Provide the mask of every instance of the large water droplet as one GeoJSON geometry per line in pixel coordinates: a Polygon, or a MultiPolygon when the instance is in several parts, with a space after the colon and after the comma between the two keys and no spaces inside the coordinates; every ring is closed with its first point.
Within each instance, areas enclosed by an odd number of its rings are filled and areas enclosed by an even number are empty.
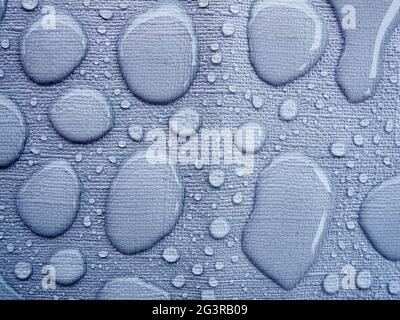
{"type": "Polygon", "coordinates": [[[92,142],[104,136],[112,128],[113,122],[113,113],[112,108],[102,93],[96,90],[90,89],[73,89],[66,92],[54,105],[49,108],[49,119],[58,133],[66,139],[72,142],[83,143],[87,143],[92,142]]]}
{"type": "Polygon", "coordinates": [[[35,18],[33,22],[28,26],[24,32],[21,43],[21,59],[22,65],[27,75],[35,82],[43,85],[61,82],[77,68],[85,57],[87,50],[87,38],[81,26],[77,20],[68,13],[58,10],[45,15],[41,15],[35,18]]]}
{"type": "Polygon", "coordinates": [[[198,62],[197,40],[191,19],[181,7],[177,1],[165,1],[144,13],[137,14],[128,26],[120,39],[118,48],[120,68],[129,87],[136,96],[147,102],[157,104],[167,104],[181,97],[190,87],[196,74],[198,62]]]}
{"type": "Polygon", "coordinates": [[[86,258],[80,250],[76,249],[65,249],[57,252],[51,257],[49,262],[51,266],[55,268],[56,279],[56,283],[61,285],[68,286],[73,284],[79,281],[85,274],[87,269],[86,264],[86,258]]]}
{"type": "Polygon", "coordinates": [[[163,290],[153,285],[138,278],[118,278],[107,282],[100,292],[98,296],[98,300],[169,300],[169,294],[163,290]]]}
{"type": "Polygon", "coordinates": [[[400,177],[395,177],[384,182],[372,190],[368,195],[361,208],[360,215],[360,225],[376,250],[387,259],[392,260],[400,260],[400,195],[399,191],[400,183],[400,177]]]}
{"type": "Polygon", "coordinates": [[[313,263],[324,237],[333,207],[332,191],[329,180],[325,174],[314,161],[300,154],[287,154],[274,160],[263,172],[258,181],[256,192],[254,210],[245,229],[243,240],[243,250],[256,267],[286,290],[294,288],[305,275],[313,263]]]}
{"type": "Polygon", "coordinates": [[[0,169],[10,165],[18,159],[23,150],[25,145],[27,132],[24,118],[17,105],[5,96],[0,96],[0,169]]]}
{"type": "Polygon", "coordinates": [[[337,0],[331,0],[339,20],[345,41],[343,52],[337,71],[337,81],[349,101],[354,103],[361,102],[375,94],[377,87],[382,75],[383,58],[387,44],[392,33],[400,20],[400,0],[369,1],[359,0],[351,0],[347,1],[337,0]]]}
{"type": "Polygon", "coordinates": [[[248,28],[248,32],[250,51],[250,60],[258,76],[264,81],[276,86],[285,84],[307,73],[311,68],[319,59],[325,49],[327,43],[328,33],[317,12],[308,0],[257,0],[252,7],[251,15],[248,28]]]}
{"type": "Polygon", "coordinates": [[[113,182],[108,199],[106,221],[106,230],[111,243],[121,252],[125,254],[133,254],[150,248],[172,231],[176,224],[182,210],[184,199],[184,186],[175,167],[168,165],[153,165],[148,163],[144,152],[140,151],[123,165],[113,182]]]}
{"type": "Polygon", "coordinates": [[[79,179],[75,171],[69,163],[60,159],[59,161],[52,161],[26,181],[19,191],[16,201],[17,210],[24,223],[30,228],[32,232],[44,237],[55,237],[60,235],[70,228],[76,216],[79,206],[81,189],[79,179]]]}

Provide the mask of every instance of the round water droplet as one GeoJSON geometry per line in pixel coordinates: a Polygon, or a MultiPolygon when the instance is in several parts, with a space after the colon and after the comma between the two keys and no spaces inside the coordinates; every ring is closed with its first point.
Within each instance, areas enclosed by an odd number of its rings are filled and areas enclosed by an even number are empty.
{"type": "Polygon", "coordinates": [[[171,282],[175,288],[181,288],[185,285],[186,281],[185,276],[183,275],[177,275],[171,282]]]}
{"type": "Polygon", "coordinates": [[[203,272],[203,266],[200,264],[194,264],[192,267],[192,273],[197,276],[201,275],[203,272]]]}
{"type": "Polygon", "coordinates": [[[15,265],[14,272],[15,276],[20,280],[25,280],[29,279],[32,273],[32,267],[30,263],[26,262],[19,262],[15,265]]]}
{"type": "Polygon", "coordinates": [[[356,277],[356,284],[359,289],[366,290],[370,288],[372,284],[372,280],[371,272],[368,270],[363,270],[358,273],[356,277]]]}
{"type": "Polygon", "coordinates": [[[338,157],[344,157],[346,154],[346,145],[345,145],[341,143],[333,143],[331,146],[330,150],[333,156],[338,157]]]}
{"type": "Polygon", "coordinates": [[[87,267],[86,266],[86,261],[85,257],[81,251],[77,249],[64,249],[66,250],[61,250],[54,254],[50,259],[49,264],[55,268],[56,274],[56,283],[61,285],[68,286],[73,284],[77,282],[85,275],[87,267]]]}
{"type": "Polygon", "coordinates": [[[134,94],[146,102],[157,104],[166,104],[176,100],[186,93],[192,83],[196,73],[198,64],[197,41],[192,21],[178,3],[166,1],[159,4],[155,7],[143,13],[135,15],[134,19],[130,22],[120,38],[118,49],[119,63],[124,77],[129,87],[134,94]]]}
{"type": "Polygon", "coordinates": [[[397,295],[400,294],[400,280],[398,279],[394,279],[396,280],[391,280],[388,285],[388,289],[389,293],[393,295],[397,295]]]}
{"type": "Polygon", "coordinates": [[[55,237],[60,235],[70,228],[76,216],[79,206],[81,189],[79,179],[76,173],[70,164],[65,161],[52,161],[26,181],[18,193],[16,201],[17,210],[24,223],[29,227],[31,231],[41,236],[48,237],[55,237]]]}
{"type": "Polygon", "coordinates": [[[217,188],[221,187],[224,184],[225,180],[225,171],[224,171],[220,169],[216,169],[216,170],[211,171],[209,177],[209,182],[212,187],[217,188]]]}
{"type": "Polygon", "coordinates": [[[32,11],[33,10],[38,6],[39,2],[39,0],[22,0],[21,3],[22,8],[28,11],[32,11]]]}
{"type": "Polygon", "coordinates": [[[210,226],[209,230],[212,237],[216,239],[222,239],[226,237],[229,234],[230,230],[230,226],[226,219],[222,217],[221,217],[214,219],[210,225],[210,226]]]}
{"type": "Polygon", "coordinates": [[[183,137],[188,137],[192,136],[197,133],[201,125],[201,118],[199,114],[195,108],[189,107],[184,107],[176,112],[169,120],[169,126],[171,131],[176,135],[183,137]]]}
{"type": "Polygon", "coordinates": [[[338,274],[329,274],[324,278],[323,283],[323,290],[328,294],[334,294],[338,292],[340,288],[340,278],[338,274]]]}
{"type": "Polygon", "coordinates": [[[174,247],[168,247],[164,249],[162,256],[165,261],[169,263],[174,263],[179,260],[180,256],[178,250],[174,247]]]}
{"type": "Polygon", "coordinates": [[[81,26],[77,20],[68,13],[58,10],[44,15],[40,15],[25,29],[21,42],[21,60],[23,68],[26,74],[35,82],[42,85],[51,84],[63,81],[67,77],[80,65],[86,54],[87,50],[87,38],[81,26]]]}
{"type": "Polygon", "coordinates": [[[280,107],[279,114],[280,119],[284,121],[292,121],[296,119],[298,115],[298,110],[297,101],[292,99],[288,99],[290,100],[286,100],[280,107]]]}
{"type": "Polygon", "coordinates": [[[140,142],[143,138],[143,128],[141,125],[137,124],[133,124],[129,126],[128,131],[129,136],[133,141],[140,142]]]}
{"type": "Polygon", "coordinates": [[[24,149],[27,135],[27,131],[24,118],[17,105],[5,96],[0,96],[0,169],[9,166],[17,160],[24,149]]]}
{"type": "Polygon", "coordinates": [[[236,146],[241,152],[251,154],[259,152],[265,145],[267,133],[265,127],[261,124],[257,122],[251,121],[241,126],[235,133],[234,137],[234,141],[236,146]]]}
{"type": "Polygon", "coordinates": [[[258,76],[264,81],[274,85],[283,85],[307,73],[311,68],[319,59],[325,49],[327,43],[328,33],[318,13],[308,0],[257,0],[252,7],[251,15],[248,27],[248,32],[250,51],[250,60],[258,76]]]}
{"type": "Polygon", "coordinates": [[[113,112],[112,108],[102,93],[96,90],[88,89],[71,89],[61,96],[56,103],[49,108],[48,116],[52,124],[57,132],[66,139],[75,143],[89,143],[97,140],[104,136],[112,128],[113,122],[113,112]]]}

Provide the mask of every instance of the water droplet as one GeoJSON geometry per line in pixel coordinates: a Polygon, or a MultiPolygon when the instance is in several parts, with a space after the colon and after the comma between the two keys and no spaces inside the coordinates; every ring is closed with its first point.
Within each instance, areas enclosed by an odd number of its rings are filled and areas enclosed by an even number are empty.
{"type": "Polygon", "coordinates": [[[133,141],[140,142],[143,138],[143,129],[142,125],[137,124],[133,124],[129,126],[128,131],[129,136],[133,141]]]}
{"type": "Polygon", "coordinates": [[[69,14],[58,9],[56,13],[38,16],[34,20],[25,30],[21,41],[21,60],[23,68],[26,74],[35,82],[42,85],[55,83],[63,81],[67,77],[80,65],[86,54],[87,50],[87,38],[81,26],[77,20],[69,14]]]}
{"type": "Polygon", "coordinates": [[[121,252],[127,254],[133,254],[150,248],[172,231],[176,224],[182,210],[184,198],[184,186],[175,167],[167,165],[152,165],[148,163],[144,152],[139,152],[123,165],[113,182],[109,195],[107,204],[106,227],[107,234],[112,244],[121,252]]]}
{"type": "Polygon", "coordinates": [[[185,276],[183,275],[178,275],[174,278],[173,278],[171,282],[175,288],[181,288],[185,285],[186,281],[185,276]]]}
{"type": "Polygon", "coordinates": [[[0,169],[9,166],[17,160],[24,149],[27,135],[25,120],[17,105],[5,96],[0,96],[0,169]]]}
{"type": "Polygon", "coordinates": [[[224,22],[222,28],[222,32],[225,37],[229,37],[235,34],[236,29],[234,24],[230,22],[224,22]]]}
{"type": "Polygon", "coordinates": [[[26,181],[20,189],[16,200],[17,210],[24,223],[29,227],[32,232],[44,237],[55,237],[60,235],[70,228],[76,216],[79,206],[81,189],[79,179],[75,171],[68,162],[61,160],[51,162],[45,166],[26,181]]]}
{"type": "Polygon", "coordinates": [[[382,183],[371,191],[362,205],[359,220],[361,227],[372,244],[377,251],[386,258],[390,260],[400,260],[400,218],[399,214],[400,208],[400,195],[398,191],[400,184],[400,177],[394,177],[382,183]]]}
{"type": "Polygon", "coordinates": [[[325,293],[330,294],[334,294],[338,292],[340,288],[340,279],[338,274],[335,274],[331,273],[333,274],[329,274],[324,278],[323,283],[323,289],[325,293]]]}
{"type": "Polygon", "coordinates": [[[109,10],[105,9],[103,10],[99,10],[99,14],[101,18],[102,17],[105,20],[111,20],[113,18],[113,14],[114,15],[112,10],[109,10]]]}
{"type": "Polygon", "coordinates": [[[201,125],[201,118],[199,114],[195,108],[191,107],[183,107],[174,114],[169,120],[169,126],[171,131],[176,135],[183,137],[190,137],[196,134],[199,129],[201,125]]]}
{"type": "Polygon", "coordinates": [[[14,272],[15,276],[20,280],[25,280],[29,279],[32,273],[32,267],[30,263],[26,262],[19,262],[15,265],[14,272]]]}
{"type": "Polygon", "coordinates": [[[39,2],[39,0],[22,0],[21,3],[22,8],[28,11],[32,11],[33,10],[38,6],[39,2]]]}
{"type": "Polygon", "coordinates": [[[118,50],[120,67],[128,86],[135,95],[146,102],[157,104],[166,104],[176,100],[185,94],[191,85],[196,74],[198,65],[197,40],[191,19],[178,3],[166,1],[159,4],[143,13],[136,14],[120,38],[118,50]]]}
{"type": "Polygon", "coordinates": [[[169,294],[163,290],[153,285],[138,278],[117,278],[107,282],[100,292],[98,296],[98,300],[169,300],[169,294]]]}
{"type": "Polygon", "coordinates": [[[342,56],[337,71],[337,81],[349,101],[354,103],[361,102],[375,94],[377,87],[382,75],[383,57],[388,42],[391,34],[394,30],[398,23],[400,18],[400,2],[396,0],[394,1],[382,1],[372,2],[360,0],[354,0],[344,3],[339,0],[331,0],[334,7],[342,28],[342,32],[345,40],[342,56]],[[354,11],[354,16],[351,18],[351,11],[354,11]],[[346,11],[345,5],[348,6],[346,11]]]}
{"type": "Polygon", "coordinates": [[[68,91],[60,97],[56,103],[49,108],[48,116],[52,124],[57,132],[66,139],[75,143],[89,143],[97,140],[104,136],[112,128],[113,122],[113,112],[111,107],[107,100],[102,93],[96,90],[88,89],[73,89],[68,91]]]}
{"type": "Polygon", "coordinates": [[[358,273],[356,277],[356,284],[359,289],[366,290],[370,288],[372,284],[372,280],[371,272],[368,270],[363,270],[358,273]]]}
{"type": "Polygon", "coordinates": [[[254,121],[250,121],[241,126],[235,133],[234,137],[234,141],[236,146],[238,150],[244,153],[251,154],[259,152],[264,146],[266,141],[267,133],[264,125],[254,121]]]}
{"type": "Polygon", "coordinates": [[[216,170],[211,171],[209,177],[209,182],[211,186],[215,188],[219,188],[224,184],[225,180],[225,171],[224,171],[220,169],[216,169],[216,170]]]}
{"type": "Polygon", "coordinates": [[[252,8],[248,29],[250,52],[250,60],[258,76],[264,81],[274,85],[283,85],[307,73],[319,59],[325,49],[327,43],[328,33],[318,13],[308,0],[257,0],[254,4],[252,8]]]}
{"type": "Polygon", "coordinates": [[[296,119],[298,115],[298,108],[297,101],[292,99],[288,99],[280,106],[279,115],[280,119],[284,121],[292,121],[296,119]]]}
{"type": "Polygon", "coordinates": [[[346,154],[347,149],[345,144],[339,143],[333,143],[330,148],[330,150],[333,156],[338,157],[344,157],[346,154]]]}
{"type": "Polygon", "coordinates": [[[200,264],[194,264],[192,267],[192,273],[197,276],[200,276],[203,272],[203,266],[200,264]]]}
{"type": "Polygon", "coordinates": [[[398,279],[393,280],[389,281],[388,288],[389,293],[393,295],[397,295],[400,294],[400,280],[398,279]]]}
{"type": "Polygon", "coordinates": [[[180,257],[178,250],[174,247],[168,247],[164,249],[162,256],[165,261],[169,263],[174,263],[178,261],[180,257]]]}
{"type": "Polygon", "coordinates": [[[222,239],[226,237],[229,234],[230,230],[230,226],[226,219],[222,217],[220,217],[213,220],[210,225],[209,232],[210,230],[210,235],[215,239],[222,239]]]}
{"type": "Polygon", "coordinates": [[[320,167],[312,160],[302,154],[287,154],[273,160],[271,164],[261,173],[256,190],[254,210],[245,229],[243,240],[243,249],[245,253],[256,267],[286,290],[294,288],[305,275],[313,263],[323,241],[333,207],[333,195],[329,180],[320,167]]]}
{"type": "Polygon", "coordinates": [[[76,249],[65,249],[57,252],[51,257],[49,262],[51,266],[55,267],[56,275],[56,283],[61,284],[59,285],[69,286],[79,281],[86,273],[87,268],[86,265],[86,258],[80,250],[76,249]]]}

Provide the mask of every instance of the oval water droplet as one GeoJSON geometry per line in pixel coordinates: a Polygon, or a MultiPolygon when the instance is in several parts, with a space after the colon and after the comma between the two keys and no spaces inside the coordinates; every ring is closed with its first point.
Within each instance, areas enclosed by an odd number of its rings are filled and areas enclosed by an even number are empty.
{"type": "Polygon", "coordinates": [[[113,110],[109,103],[102,93],[96,90],[90,89],[71,89],[61,96],[56,103],[49,108],[48,116],[52,124],[57,132],[66,139],[72,142],[79,143],[89,143],[98,140],[111,130],[113,123],[113,110]]]}
{"type": "Polygon", "coordinates": [[[143,13],[136,14],[123,33],[119,41],[118,50],[120,68],[129,87],[136,96],[148,103],[161,104],[166,104],[176,100],[185,94],[191,85],[197,71],[198,61],[197,40],[191,19],[177,1],[164,1],[143,13]]]}
{"type": "Polygon", "coordinates": [[[21,42],[21,60],[23,68],[28,77],[37,83],[43,85],[57,83],[62,81],[67,77],[79,66],[86,55],[88,40],[79,22],[68,13],[54,8],[46,14],[37,16],[29,25],[25,30],[21,42]]]}
{"type": "Polygon", "coordinates": [[[257,0],[254,4],[251,11],[251,15],[248,27],[248,32],[250,51],[250,60],[258,76],[264,81],[276,86],[285,84],[292,81],[308,72],[316,63],[320,58],[327,45],[328,33],[318,13],[308,0],[257,0]]]}
{"type": "Polygon", "coordinates": [[[98,300],[169,300],[170,298],[168,293],[161,289],[153,285],[138,278],[118,278],[107,282],[100,292],[98,296],[98,300]]]}
{"type": "Polygon", "coordinates": [[[24,149],[27,135],[27,131],[24,118],[18,106],[11,100],[4,96],[0,96],[0,169],[9,166],[17,160],[24,149]]]}
{"type": "Polygon", "coordinates": [[[79,281],[86,273],[87,268],[86,263],[86,258],[80,250],[76,249],[66,249],[56,252],[50,259],[49,264],[55,268],[56,279],[56,283],[61,284],[59,285],[69,286],[79,281]]]}
{"type": "Polygon", "coordinates": [[[390,260],[400,260],[400,195],[399,191],[400,183],[400,177],[394,177],[384,182],[372,190],[368,195],[361,207],[359,219],[360,225],[373,246],[381,255],[390,260]]]}
{"type": "Polygon", "coordinates": [[[294,288],[303,278],[313,263],[321,244],[324,239],[333,206],[333,194],[328,177],[314,161],[301,154],[287,154],[275,159],[262,173],[257,184],[255,199],[254,210],[245,229],[243,239],[243,249],[245,253],[256,267],[286,290],[294,288]]]}
{"type": "Polygon", "coordinates": [[[125,254],[134,254],[149,249],[174,229],[182,210],[184,199],[184,187],[177,169],[173,166],[157,164],[153,165],[147,161],[145,152],[139,151],[136,155],[129,159],[121,168],[112,184],[107,203],[106,226],[107,235],[113,245],[121,252],[125,254]]]}
{"type": "Polygon", "coordinates": [[[31,231],[40,236],[47,237],[55,237],[60,235],[70,228],[76,216],[79,206],[81,189],[79,179],[75,171],[69,163],[63,160],[59,160],[51,162],[27,180],[19,191],[16,200],[17,210],[21,218],[31,231]]]}

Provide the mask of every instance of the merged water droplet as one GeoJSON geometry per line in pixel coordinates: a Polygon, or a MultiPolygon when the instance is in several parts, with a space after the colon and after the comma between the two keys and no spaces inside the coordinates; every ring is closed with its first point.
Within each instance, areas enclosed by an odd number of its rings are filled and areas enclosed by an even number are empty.
{"type": "Polygon", "coordinates": [[[121,252],[125,254],[134,254],[150,248],[172,231],[177,222],[183,207],[184,197],[184,186],[176,167],[168,165],[151,164],[147,161],[145,152],[139,151],[136,155],[129,159],[121,168],[112,184],[107,203],[106,226],[107,235],[112,244],[121,252]]]}
{"type": "Polygon", "coordinates": [[[25,182],[19,191],[16,200],[17,211],[25,224],[29,227],[31,231],[40,236],[47,237],[55,237],[60,235],[70,228],[76,216],[79,206],[81,189],[79,179],[75,171],[67,161],[61,160],[56,161],[52,161],[31,177],[25,182]]]}
{"type": "Polygon", "coordinates": [[[250,20],[248,27],[248,34],[250,50],[250,60],[258,76],[264,81],[276,86],[285,84],[307,73],[315,64],[319,60],[327,45],[328,33],[318,13],[308,0],[256,0],[252,7],[250,20]]]}
{"type": "Polygon", "coordinates": [[[359,221],[361,227],[372,244],[377,251],[386,258],[390,260],[400,260],[400,193],[398,192],[400,185],[400,177],[394,177],[384,182],[375,188],[370,192],[362,205],[360,212],[359,221]]]}
{"type": "Polygon", "coordinates": [[[66,286],[69,286],[79,281],[86,273],[87,268],[86,263],[86,258],[80,250],[76,249],[66,249],[56,252],[50,259],[49,264],[55,268],[56,279],[55,279],[58,284],[66,286]]]}
{"type": "Polygon", "coordinates": [[[120,68],[129,87],[136,96],[149,103],[158,104],[166,104],[176,100],[186,93],[192,83],[197,71],[198,61],[197,40],[191,19],[177,1],[163,1],[154,7],[143,13],[136,14],[120,38],[118,48],[120,68]]]}
{"type": "Polygon", "coordinates": [[[28,77],[37,83],[43,85],[57,83],[62,81],[67,77],[80,65],[86,54],[88,41],[86,36],[79,22],[68,13],[55,8],[53,13],[51,9],[48,14],[38,16],[27,26],[22,37],[21,44],[21,60],[23,68],[28,77]]]}
{"type": "Polygon", "coordinates": [[[72,142],[81,143],[89,143],[97,140],[104,136],[113,127],[113,110],[109,103],[102,93],[96,90],[90,89],[71,89],[61,96],[57,102],[49,108],[48,115],[51,122],[57,132],[66,139],[72,142]]]}
{"type": "Polygon", "coordinates": [[[337,71],[337,81],[349,101],[354,103],[361,102],[375,94],[377,87],[382,75],[383,59],[384,53],[391,34],[400,21],[400,0],[395,0],[375,1],[353,0],[344,2],[341,0],[331,0],[337,14],[345,41],[343,52],[337,71]]]}
{"type": "Polygon", "coordinates": [[[243,237],[243,250],[254,265],[262,272],[287,290],[294,288],[303,278],[313,263],[320,246],[323,241],[333,207],[333,194],[328,177],[314,161],[301,154],[287,154],[275,159],[262,173],[258,181],[256,190],[254,210],[245,229],[243,237]]]}
{"type": "Polygon", "coordinates": [[[24,117],[16,104],[8,98],[0,95],[0,169],[9,166],[17,160],[24,149],[27,135],[27,131],[24,117]]]}
{"type": "Polygon", "coordinates": [[[98,298],[100,300],[169,300],[170,298],[168,293],[161,289],[153,285],[138,278],[116,278],[106,283],[106,284],[99,293],[98,298]]]}

